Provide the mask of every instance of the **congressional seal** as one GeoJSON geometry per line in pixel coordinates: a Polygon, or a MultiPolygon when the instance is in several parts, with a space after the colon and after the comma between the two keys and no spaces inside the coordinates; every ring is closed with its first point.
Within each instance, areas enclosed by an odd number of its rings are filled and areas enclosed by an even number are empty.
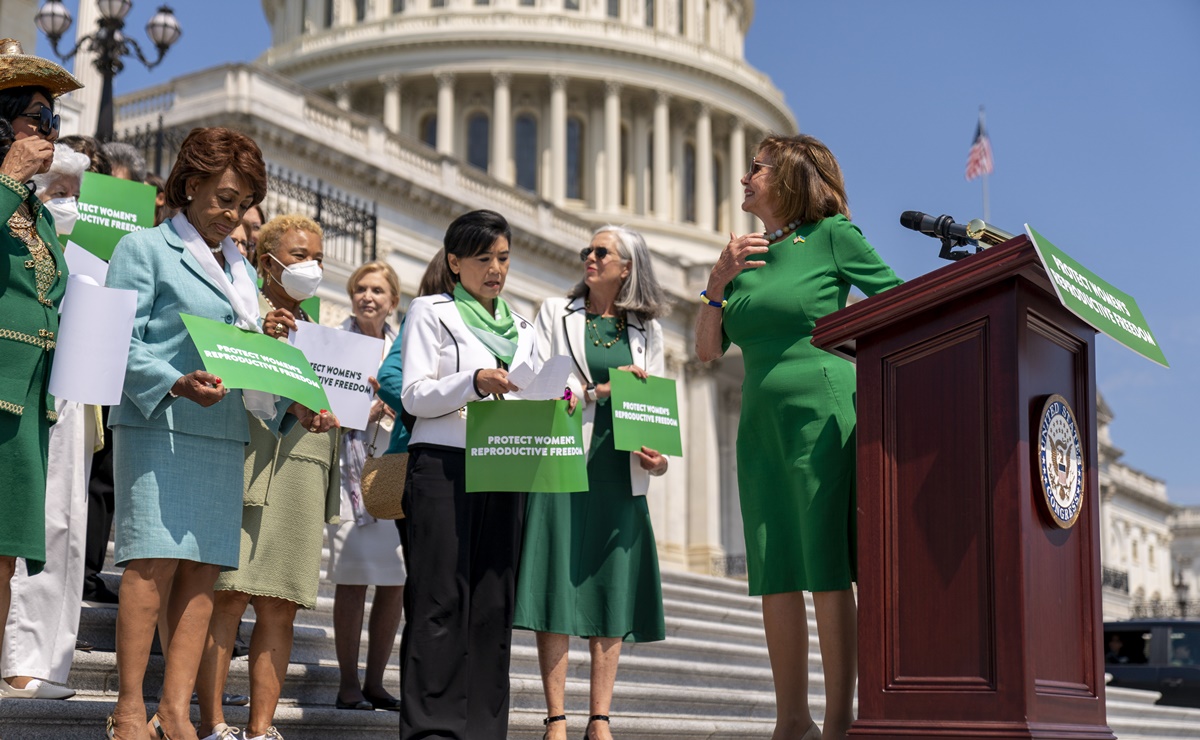
{"type": "Polygon", "coordinates": [[[1036,461],[1040,476],[1044,502],[1051,521],[1060,528],[1071,528],[1081,513],[1083,502],[1084,465],[1083,450],[1075,415],[1064,397],[1055,393],[1047,399],[1041,413],[1037,436],[1038,440],[1036,461]]]}

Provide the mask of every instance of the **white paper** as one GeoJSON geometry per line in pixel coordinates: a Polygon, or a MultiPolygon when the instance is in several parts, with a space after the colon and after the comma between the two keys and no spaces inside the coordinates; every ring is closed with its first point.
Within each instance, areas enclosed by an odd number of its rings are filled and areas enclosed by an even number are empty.
{"type": "Polygon", "coordinates": [[[64,254],[70,274],[75,275],[86,275],[92,278],[99,285],[105,285],[108,268],[107,262],[72,241],[68,241],[64,254]]]}
{"type": "Polygon", "coordinates": [[[102,287],[86,275],[69,275],[49,385],[49,390],[54,396],[81,403],[100,405],[118,405],[121,400],[136,308],[137,291],[102,287]]]}
{"type": "Polygon", "coordinates": [[[297,331],[290,334],[290,343],[302,350],[323,384],[331,406],[330,411],[335,414],[343,428],[363,430],[368,426],[370,408],[375,397],[369,378],[377,375],[383,358],[384,340],[336,329],[309,322],[297,321],[297,331]]]}
{"type": "Polygon", "coordinates": [[[511,369],[508,373],[508,379],[521,390],[513,395],[523,400],[547,400],[562,399],[574,363],[567,355],[558,355],[552,357],[544,363],[540,372],[535,373],[529,363],[523,363],[511,369]]]}

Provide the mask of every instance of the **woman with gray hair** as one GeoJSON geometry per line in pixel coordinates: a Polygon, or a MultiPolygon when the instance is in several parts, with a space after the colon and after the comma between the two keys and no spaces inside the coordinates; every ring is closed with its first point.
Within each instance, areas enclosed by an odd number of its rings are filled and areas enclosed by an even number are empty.
{"type": "MultiPolygon", "coordinates": [[[[67,699],[76,692],[64,687],[72,664],[80,616],[88,512],[87,483],[93,451],[103,440],[97,407],[55,398],[56,423],[49,429],[47,478],[45,492],[46,565],[40,574],[32,575],[22,560],[11,582],[12,603],[3,633],[0,667],[0,698],[67,699]]],[[[72,232],[78,214],[77,203],[83,173],[91,164],[89,157],[57,142],[49,171],[31,176],[30,180],[36,185],[36,196],[51,216],[59,237],[72,232]]]]}
{"type": "Polygon", "coordinates": [[[583,440],[588,452],[589,491],[566,494],[529,493],[514,626],[537,631],[537,646],[547,707],[546,738],[566,738],[564,699],[569,636],[588,637],[591,656],[590,714],[584,738],[610,740],[608,717],[622,641],[645,642],[665,639],[665,625],[656,544],[645,496],[651,477],[666,473],[668,458],[647,447],[631,453],[614,449],[609,368],[630,371],[640,378],[664,373],[663,333],[657,319],[666,309],[665,299],[653,272],[649,250],[641,234],[623,227],[608,225],[596,230],[589,246],[580,251],[585,276],[565,297],[545,300],[536,321],[537,349],[543,362],[556,355],[569,355],[576,363],[569,385],[583,405],[583,440]]]}

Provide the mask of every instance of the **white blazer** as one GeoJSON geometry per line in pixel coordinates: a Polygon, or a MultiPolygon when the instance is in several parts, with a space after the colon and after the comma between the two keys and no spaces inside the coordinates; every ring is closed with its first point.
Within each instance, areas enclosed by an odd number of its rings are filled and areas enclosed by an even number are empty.
{"type": "MultiPolygon", "coordinates": [[[[585,300],[581,297],[571,300],[564,298],[548,298],[542,305],[535,323],[537,352],[541,363],[556,355],[569,355],[574,363],[574,370],[567,382],[583,406],[583,440],[585,449],[590,449],[596,405],[587,403],[583,390],[586,385],[593,383],[586,359],[586,321],[585,300]]],[[[626,319],[633,363],[652,375],[663,376],[665,369],[662,328],[657,320],[643,321],[631,313],[626,319]]],[[[649,484],[649,473],[642,468],[638,457],[630,453],[630,475],[634,495],[646,495],[649,484]]]]}
{"type": "MultiPolygon", "coordinates": [[[[417,418],[408,444],[434,444],[465,449],[466,423],[465,406],[468,402],[484,400],[475,390],[474,377],[477,370],[502,366],[497,359],[464,323],[452,294],[416,298],[410,305],[402,334],[402,404],[405,411],[417,418]]],[[[518,365],[534,356],[535,335],[530,321],[514,313],[513,318],[519,337],[512,365],[518,365]]]]}

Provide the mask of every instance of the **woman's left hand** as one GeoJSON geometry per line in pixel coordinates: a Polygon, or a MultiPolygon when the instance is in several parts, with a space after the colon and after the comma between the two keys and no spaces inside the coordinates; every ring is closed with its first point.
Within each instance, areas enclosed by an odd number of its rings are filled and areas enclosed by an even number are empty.
{"type": "Polygon", "coordinates": [[[296,329],[296,322],[294,317],[287,309],[274,309],[266,315],[263,324],[263,333],[267,335],[286,340],[288,334],[296,329]]]}
{"type": "MultiPolygon", "coordinates": [[[[618,370],[630,372],[640,380],[644,380],[648,377],[648,373],[643,369],[636,365],[631,364],[615,368],[618,370]]],[[[595,391],[597,399],[608,399],[611,395],[611,383],[604,383],[595,385],[595,391]]]]}
{"type": "Polygon", "coordinates": [[[310,433],[325,433],[334,428],[341,427],[336,416],[326,410],[322,410],[318,413],[312,411],[298,403],[293,403],[288,409],[310,433]]]}
{"type": "Polygon", "coordinates": [[[633,454],[638,457],[642,468],[647,471],[652,475],[657,476],[663,475],[668,470],[668,458],[657,451],[648,447],[642,446],[641,451],[633,451],[633,454]]]}

